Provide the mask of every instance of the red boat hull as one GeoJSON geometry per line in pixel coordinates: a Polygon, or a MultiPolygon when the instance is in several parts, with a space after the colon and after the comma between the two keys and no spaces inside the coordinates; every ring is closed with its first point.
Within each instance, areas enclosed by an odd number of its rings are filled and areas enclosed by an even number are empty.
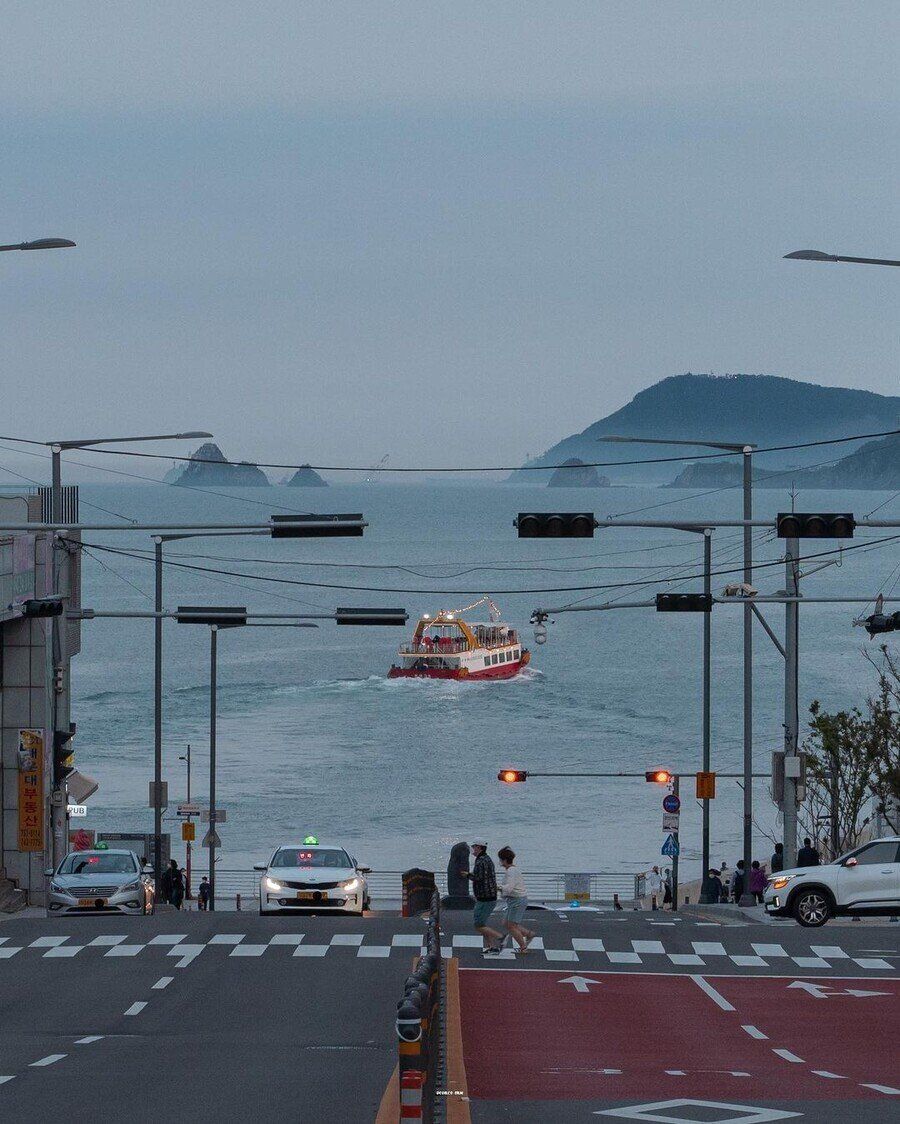
{"type": "Polygon", "coordinates": [[[488,680],[503,680],[513,678],[529,663],[528,658],[514,662],[498,665],[473,672],[462,669],[435,668],[431,669],[415,669],[392,666],[388,674],[388,678],[410,678],[456,680],[464,682],[478,682],[488,680]]]}

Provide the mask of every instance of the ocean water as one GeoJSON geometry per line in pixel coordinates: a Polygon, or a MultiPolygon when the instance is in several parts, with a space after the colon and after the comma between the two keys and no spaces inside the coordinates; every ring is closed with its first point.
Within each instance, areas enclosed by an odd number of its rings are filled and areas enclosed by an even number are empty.
{"type": "MultiPolygon", "coordinates": [[[[271,579],[166,567],[164,603],[244,604],[260,612],[322,612],[343,605],[405,606],[413,618],[408,629],[339,627],[325,620],[317,630],[250,628],[219,632],[218,805],[227,808],[220,865],[237,870],[265,857],[275,844],[311,833],[345,843],[377,870],[445,866],[451,843],[483,836],[494,846],[513,845],[527,870],[640,870],[661,859],[661,791],[641,780],[539,779],[512,787],[497,783],[497,769],[513,765],[538,771],[640,771],[658,765],[693,771],[701,765],[701,618],[657,613],[650,609],[560,614],[552,619],[546,646],[533,645],[528,620],[534,607],[650,598],[657,589],[699,589],[702,545],[697,535],[665,529],[600,529],[593,540],[518,540],[512,523],[517,510],[592,507],[599,518],[678,500],[633,518],[739,517],[739,494],[732,489],[693,500],[666,488],[620,487],[592,491],[499,485],[402,484],[334,486],[327,490],[246,489],[218,495],[154,486],[82,486],[82,520],[111,521],[95,504],[138,520],[264,522],[272,511],[362,511],[370,524],[363,539],[271,541],[267,536],[200,539],[166,545],[169,561],[271,579]],[[385,678],[397,646],[420,613],[465,606],[484,593],[492,595],[532,648],[532,666],[513,681],[486,683],[391,681],[385,678]],[[663,575],[675,578],[669,585],[610,588],[663,575]]],[[[82,651],[72,667],[78,766],[101,781],[84,825],[100,830],[152,830],[147,795],[153,760],[153,628],[151,620],[93,620],[83,624],[82,651]]],[[[193,798],[204,799],[208,776],[209,634],[206,628],[165,623],[164,768],[172,808],[185,794],[184,747],[193,747],[193,798]]],[[[874,678],[862,652],[872,642],[850,622],[860,606],[810,605],[801,611],[801,724],[813,697],[830,709],[861,703],[874,678]]],[[[84,532],[84,542],[147,552],[142,559],[88,550],[84,564],[83,605],[99,609],[152,609],[152,544],[148,533],[84,532]]],[[[718,605],[713,614],[713,768],[737,773],[741,762],[741,611],[718,605]]],[[[755,770],[769,770],[771,752],[782,745],[783,660],[760,628],[755,632],[755,770]]],[[[900,561],[896,542],[855,551],[803,583],[807,595],[875,595],[900,561]]],[[[741,834],[741,791],[735,781],[721,780],[712,813],[713,859],[735,862],[741,834]]],[[[800,509],[871,511],[887,494],[810,492],[797,500],[800,509]]],[[[700,813],[687,785],[680,836],[688,876],[699,869],[700,813]]],[[[764,779],[755,783],[757,854],[768,858],[775,817],[764,779]]],[[[739,568],[742,532],[732,528],[714,534],[714,570],[739,568]]],[[[755,503],[760,517],[791,507],[786,491],[758,490],[755,503]]],[[[767,593],[784,587],[783,564],[758,570],[755,585],[767,593]]],[[[778,563],[780,542],[763,530],[756,534],[756,559],[778,563]]],[[[182,853],[177,819],[167,816],[175,856],[182,853]]],[[[886,537],[891,531],[859,531],[853,545],[886,537]]],[[[765,610],[777,633],[783,630],[783,608],[765,610]]],[[[886,519],[900,514],[896,500],[877,513],[886,519]]],[[[835,548],[830,542],[808,544],[808,554],[835,548]]],[[[738,574],[713,578],[717,590],[738,574]]]]}

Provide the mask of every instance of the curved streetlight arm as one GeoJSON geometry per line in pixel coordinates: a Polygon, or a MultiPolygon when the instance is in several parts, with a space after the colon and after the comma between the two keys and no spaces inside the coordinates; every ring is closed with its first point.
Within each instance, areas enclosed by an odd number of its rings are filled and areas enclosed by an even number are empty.
{"type": "Polygon", "coordinates": [[[104,444],[110,444],[140,442],[160,440],[191,439],[210,438],[214,435],[205,431],[187,431],[189,432],[149,435],[56,441],[44,442],[48,446],[59,450],[83,448],[104,444]]]}
{"type": "Polygon", "coordinates": [[[664,439],[656,438],[620,436],[616,435],[607,435],[596,438],[597,441],[615,443],[654,444],[712,448],[732,451],[739,453],[758,448],[755,444],[747,443],[730,443],[701,440],[664,439]]]}
{"type": "Polygon", "coordinates": [[[59,238],[48,238],[27,242],[23,242],[18,244],[0,245],[0,251],[52,249],[70,248],[76,246],[75,242],[70,240],[59,238]]]}
{"type": "Polygon", "coordinates": [[[800,250],[784,255],[785,259],[827,262],[838,262],[892,266],[900,266],[900,260],[870,258],[850,256],[834,255],[814,250],[800,250]]]}

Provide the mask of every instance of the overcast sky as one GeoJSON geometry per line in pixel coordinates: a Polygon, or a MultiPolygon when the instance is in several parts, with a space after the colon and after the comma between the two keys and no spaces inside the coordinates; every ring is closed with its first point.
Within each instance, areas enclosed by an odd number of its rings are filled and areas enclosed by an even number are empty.
{"type": "Polygon", "coordinates": [[[799,247],[900,258],[898,180],[900,7],[895,2],[829,3],[460,2],[134,4],[33,1],[5,8],[0,86],[0,242],[60,234],[77,240],[77,250],[0,256],[3,433],[46,438],[189,428],[210,428],[228,456],[320,463],[471,463],[518,462],[627,402],[636,391],[668,375],[690,370],[763,372],[897,393],[900,270],[784,262],[781,255],[799,247]]]}

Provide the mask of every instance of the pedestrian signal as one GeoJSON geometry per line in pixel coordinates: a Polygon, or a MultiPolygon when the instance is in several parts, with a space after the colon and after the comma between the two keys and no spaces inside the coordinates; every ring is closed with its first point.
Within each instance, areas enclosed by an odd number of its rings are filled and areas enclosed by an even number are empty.
{"type": "Polygon", "coordinates": [[[648,783],[665,784],[669,784],[673,779],[673,775],[668,770],[662,769],[658,769],[645,772],[645,779],[648,783]]]}
{"type": "Polygon", "coordinates": [[[699,800],[715,799],[716,791],[716,776],[715,772],[707,771],[701,771],[696,774],[696,798],[699,800]]]}
{"type": "Polygon", "coordinates": [[[504,783],[510,784],[526,782],[528,774],[526,770],[517,770],[509,769],[498,772],[498,780],[504,783]]]}

